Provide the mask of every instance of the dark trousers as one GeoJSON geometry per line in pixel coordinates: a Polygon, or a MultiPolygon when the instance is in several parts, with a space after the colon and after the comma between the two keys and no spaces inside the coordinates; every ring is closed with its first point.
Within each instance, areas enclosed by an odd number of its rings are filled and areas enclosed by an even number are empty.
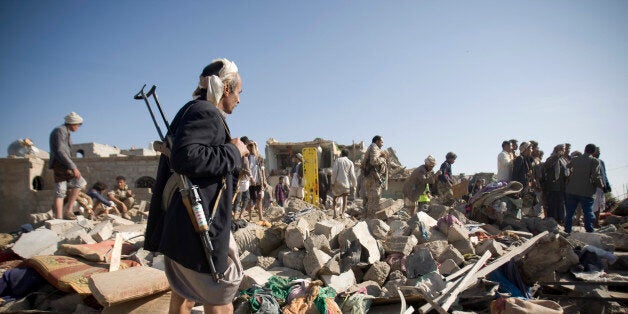
{"type": "Polygon", "coordinates": [[[563,223],[565,216],[565,193],[562,191],[546,191],[547,208],[547,212],[548,216],[554,218],[559,224],[563,223]]]}
{"type": "Polygon", "coordinates": [[[571,194],[566,194],[566,198],[565,202],[566,208],[566,214],[564,225],[566,233],[571,233],[572,229],[573,217],[578,204],[582,204],[581,205],[583,212],[585,228],[586,232],[594,232],[593,225],[595,220],[595,216],[593,212],[593,204],[594,200],[593,197],[580,196],[571,194]]]}

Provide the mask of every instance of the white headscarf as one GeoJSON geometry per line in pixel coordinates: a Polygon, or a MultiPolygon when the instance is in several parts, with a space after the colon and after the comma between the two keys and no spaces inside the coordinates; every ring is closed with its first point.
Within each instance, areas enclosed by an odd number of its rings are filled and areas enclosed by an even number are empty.
{"type": "Polygon", "coordinates": [[[213,75],[204,77],[200,77],[200,80],[198,88],[201,89],[207,89],[207,94],[206,96],[208,101],[217,106],[223,95],[224,87],[224,81],[230,77],[237,76],[238,72],[238,68],[235,63],[225,58],[220,59],[216,59],[211,62],[212,64],[216,62],[222,62],[223,66],[219,72],[219,76],[213,75]]]}

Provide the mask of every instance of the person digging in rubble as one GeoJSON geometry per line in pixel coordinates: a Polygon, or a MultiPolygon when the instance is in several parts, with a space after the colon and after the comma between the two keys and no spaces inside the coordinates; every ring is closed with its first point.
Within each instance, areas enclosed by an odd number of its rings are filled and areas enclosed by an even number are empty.
{"type": "Polygon", "coordinates": [[[205,313],[233,313],[232,303],[243,276],[237,245],[231,232],[232,200],[242,158],[249,153],[246,147],[239,138],[231,136],[225,120],[239,103],[242,84],[237,66],[227,59],[216,59],[201,72],[199,84],[193,94],[194,99],[183,106],[172,121],[169,134],[173,142],[170,159],[163,155],[160,159],[154,191],[152,195],[144,245],[146,250],[164,253],[165,272],[171,287],[170,313],[189,313],[195,302],[203,304],[205,313]],[[176,173],[187,176],[193,185],[197,185],[205,216],[209,218],[217,204],[214,220],[209,227],[209,231],[214,250],[211,256],[217,274],[223,278],[215,281],[210,270],[210,264],[205,255],[203,245],[183,202],[181,193],[175,192],[163,194],[167,182],[172,175],[168,163],[176,173]],[[164,198],[168,201],[164,208],[164,198]]]}
{"type": "Polygon", "coordinates": [[[446,159],[442,164],[439,171],[440,172],[437,183],[438,193],[441,199],[442,204],[448,206],[452,205],[454,201],[453,196],[453,192],[454,178],[452,174],[452,165],[457,158],[456,154],[452,152],[447,152],[445,159],[446,159]]]}
{"type": "Polygon", "coordinates": [[[117,176],[116,179],[116,187],[110,191],[109,191],[108,195],[109,199],[113,202],[121,214],[121,217],[130,220],[131,218],[129,214],[128,215],[128,210],[132,208],[135,202],[133,191],[129,189],[124,176],[117,176]]]}
{"type": "Polygon", "coordinates": [[[333,198],[333,202],[334,218],[337,218],[337,213],[336,206],[338,198],[342,198],[342,207],[340,215],[343,216],[345,212],[347,203],[348,196],[352,187],[357,188],[357,181],[355,173],[355,164],[348,158],[349,152],[346,148],[341,151],[341,156],[334,163],[332,168],[331,187],[333,198]]]}
{"type": "Polygon", "coordinates": [[[92,215],[95,211],[97,217],[98,216],[112,212],[117,215],[121,215],[120,214],[119,210],[115,207],[115,203],[104,196],[104,192],[107,190],[107,185],[102,182],[98,181],[93,184],[92,188],[88,190],[87,194],[92,198],[93,202],[93,210],[92,215]]]}
{"type": "Polygon", "coordinates": [[[382,137],[378,135],[373,137],[372,142],[364,156],[362,163],[362,172],[364,173],[363,184],[365,198],[364,202],[366,209],[366,217],[375,217],[375,215],[380,209],[380,198],[382,189],[387,189],[388,164],[386,151],[381,149],[383,145],[384,141],[382,137]]]}
{"type": "Polygon", "coordinates": [[[441,175],[441,171],[434,173],[433,169],[436,164],[436,159],[430,155],[424,160],[424,164],[416,168],[411,174],[405,182],[403,188],[404,201],[406,208],[411,216],[414,216],[416,212],[417,201],[419,200],[420,196],[424,194],[427,189],[427,184],[435,184],[437,176],[441,175]]]}
{"type": "Polygon", "coordinates": [[[50,153],[49,168],[53,170],[55,186],[55,195],[53,203],[54,214],[57,219],[63,219],[74,220],[76,217],[73,212],[73,205],[77,198],[81,187],[87,184],[81,173],[76,165],[71,159],[71,132],[77,131],[83,122],[83,118],[74,112],[72,112],[64,117],[64,125],[56,127],[50,134],[50,153]],[[63,201],[66,196],[68,192],[68,200],[65,206],[63,201]]]}

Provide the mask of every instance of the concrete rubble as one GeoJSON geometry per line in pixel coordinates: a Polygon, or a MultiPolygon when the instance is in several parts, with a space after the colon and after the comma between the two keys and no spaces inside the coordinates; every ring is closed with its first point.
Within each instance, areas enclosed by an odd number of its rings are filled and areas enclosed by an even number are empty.
{"type": "MultiPolygon", "coordinates": [[[[545,300],[565,311],[575,308],[625,310],[626,297],[614,288],[628,284],[628,277],[623,276],[628,267],[628,221],[613,215],[599,232],[586,233],[577,228],[568,236],[554,220],[537,217],[508,218],[501,220],[475,221],[466,216],[465,203],[457,202],[451,207],[441,205],[436,197],[427,209],[410,217],[401,200],[381,199],[381,208],[373,218],[365,219],[361,199],[350,202],[344,217],[332,219],[333,211],[315,207],[300,200],[289,199],[284,209],[273,205],[267,210],[270,227],[249,223],[233,232],[245,273],[239,291],[266,285],[276,277],[306,279],[336,292],[338,305],[358,291],[367,295],[373,311],[386,304],[401,304],[400,290],[407,305],[422,313],[432,311],[485,312],[496,293],[502,298],[522,292],[526,300],[545,300]],[[518,281],[505,280],[514,272],[518,281]],[[511,292],[509,284],[520,288],[511,292]],[[491,290],[491,297],[482,296],[491,290]],[[600,284],[582,284],[588,281],[600,284]]],[[[95,274],[84,292],[60,291],[56,297],[33,307],[20,298],[0,304],[0,311],[17,311],[34,310],[68,312],[123,312],[132,307],[152,312],[167,312],[170,292],[164,273],[164,255],[142,250],[143,236],[146,227],[145,214],[136,207],[131,220],[112,215],[103,216],[94,221],[82,218],[74,221],[51,219],[51,213],[31,214],[33,230],[0,235],[2,254],[14,254],[14,260],[26,260],[40,256],[68,256],[61,248],[64,244],[106,245],[119,235],[123,240],[121,270],[95,274]],[[88,302],[88,295],[94,295],[96,302],[88,302]],[[140,273],[148,279],[135,280],[140,273]],[[116,284],[130,289],[121,290],[116,284]],[[127,268],[125,262],[136,266],[127,268]]],[[[59,287],[44,282],[36,291],[56,291],[59,287]]],[[[236,313],[247,313],[248,303],[236,301],[236,313]]],[[[1,273],[12,269],[8,259],[0,261],[1,273]]],[[[202,313],[202,306],[193,311],[202,313]]]]}

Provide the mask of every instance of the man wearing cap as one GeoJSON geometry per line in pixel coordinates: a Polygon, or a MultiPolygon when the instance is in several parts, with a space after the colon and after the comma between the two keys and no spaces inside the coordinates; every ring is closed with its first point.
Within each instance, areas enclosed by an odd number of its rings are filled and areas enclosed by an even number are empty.
{"type": "Polygon", "coordinates": [[[225,313],[234,312],[232,303],[243,275],[237,245],[231,233],[232,200],[242,158],[248,154],[246,146],[237,138],[232,138],[225,119],[232,113],[239,102],[242,85],[237,66],[227,59],[216,59],[201,72],[197,89],[193,93],[194,98],[181,108],[171,123],[169,133],[172,138],[171,154],[169,158],[161,154],[156,181],[151,201],[144,245],[146,250],[164,253],[165,272],[172,291],[169,313],[190,312],[195,302],[203,304],[205,313],[225,313]],[[172,174],[168,165],[178,174],[185,175],[198,190],[204,214],[208,221],[209,232],[214,250],[210,257],[219,279],[215,281],[202,243],[183,202],[181,193],[174,192],[164,199],[165,188],[172,174]]]}
{"type": "Polygon", "coordinates": [[[437,177],[441,174],[440,169],[436,174],[432,171],[437,162],[433,156],[429,155],[425,160],[423,165],[420,166],[413,171],[410,176],[405,182],[403,187],[404,203],[409,212],[412,216],[415,214],[416,204],[418,199],[425,191],[428,184],[434,184],[437,177]]]}
{"type": "Polygon", "coordinates": [[[292,168],[290,173],[292,178],[291,180],[290,187],[289,197],[292,197],[300,199],[304,199],[304,192],[302,178],[303,180],[303,169],[302,162],[303,158],[301,153],[298,153],[293,157],[293,161],[296,165],[292,168]]]}
{"type": "Polygon", "coordinates": [[[71,159],[71,144],[70,133],[77,131],[84,121],[78,114],[72,112],[64,117],[65,124],[57,127],[50,133],[50,153],[49,168],[54,171],[55,191],[53,204],[54,214],[57,219],[66,219],[71,220],[76,219],[72,209],[81,188],[85,186],[86,182],[82,177],[80,172],[75,164],[71,159]],[[68,187],[70,190],[68,197],[68,201],[64,209],[63,203],[68,187]]]}

